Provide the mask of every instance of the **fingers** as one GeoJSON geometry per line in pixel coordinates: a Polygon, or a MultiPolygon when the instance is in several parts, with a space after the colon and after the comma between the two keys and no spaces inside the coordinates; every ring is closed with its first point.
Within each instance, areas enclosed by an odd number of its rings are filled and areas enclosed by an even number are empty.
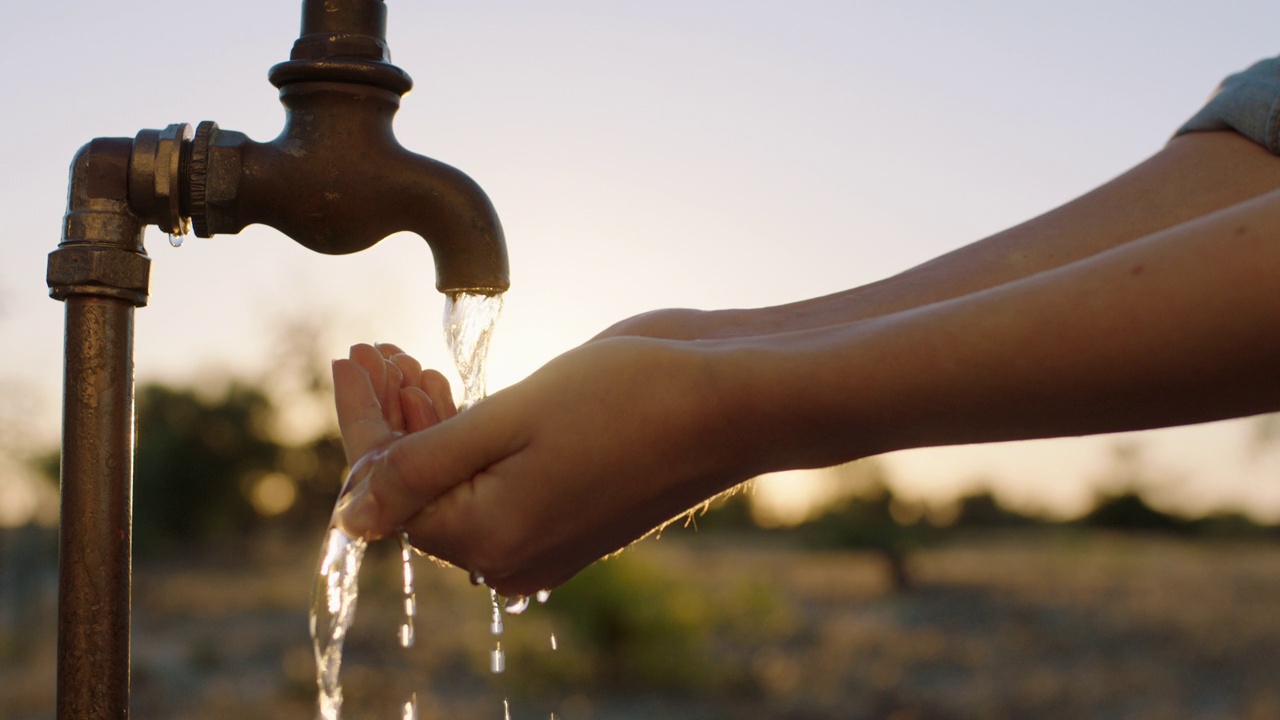
{"type": "MultiPolygon", "coordinates": [[[[421,427],[410,427],[410,413],[420,413],[421,406],[410,407],[405,403],[418,404],[424,399],[434,408],[429,415],[418,414],[413,420],[417,423],[425,423],[422,427],[427,427],[458,414],[458,408],[447,378],[437,370],[423,369],[421,363],[392,343],[382,342],[374,347],[388,365],[387,371],[390,376],[399,371],[401,393],[406,388],[419,388],[425,398],[415,393],[401,396],[402,415],[406,432],[417,432],[421,427]]],[[[392,387],[388,379],[388,388],[392,387]]]]}
{"type": "Polygon", "coordinates": [[[385,446],[397,435],[386,421],[371,377],[363,365],[354,360],[335,360],[332,367],[337,414],[348,464],[353,464],[360,458],[374,449],[385,446]]]}
{"type": "Polygon", "coordinates": [[[367,374],[383,416],[392,429],[402,429],[403,423],[400,413],[397,392],[403,380],[398,369],[386,362],[378,350],[368,344],[356,344],[350,350],[349,357],[361,367],[367,374]]]}
{"type": "Polygon", "coordinates": [[[352,470],[353,489],[335,511],[334,520],[345,531],[355,536],[373,538],[385,536],[416,515],[431,513],[430,504],[442,495],[469,485],[478,473],[511,453],[515,445],[505,423],[480,421],[462,428],[456,423],[441,423],[404,437],[360,459],[359,467],[352,470]]]}
{"type": "MultiPolygon", "coordinates": [[[[394,365],[401,373],[404,379],[402,385],[405,386],[414,386],[418,384],[418,379],[421,375],[423,371],[419,362],[410,355],[400,352],[386,357],[386,361],[394,365]]],[[[379,346],[379,350],[385,350],[388,346],[379,346]]]]}
{"type": "Polygon", "coordinates": [[[457,414],[447,378],[435,370],[423,370],[419,362],[393,344],[353,345],[349,359],[333,362],[335,398],[347,461],[352,470],[334,514],[334,522],[353,536],[373,538],[386,536],[448,489],[467,482],[484,464],[484,454],[466,453],[453,442],[434,440],[417,449],[400,451],[393,442],[404,433],[420,433],[457,414]]]}
{"type": "Polygon", "coordinates": [[[407,354],[400,347],[392,343],[375,343],[374,347],[376,348],[383,357],[389,359],[396,355],[407,354]]]}
{"type": "Polygon", "coordinates": [[[446,420],[455,416],[458,412],[448,380],[439,372],[428,368],[420,373],[418,385],[431,400],[437,416],[440,421],[446,420]]]}
{"type": "Polygon", "coordinates": [[[405,431],[411,433],[420,431],[438,423],[440,420],[428,395],[418,387],[400,388],[400,401],[405,423],[405,431]]]}

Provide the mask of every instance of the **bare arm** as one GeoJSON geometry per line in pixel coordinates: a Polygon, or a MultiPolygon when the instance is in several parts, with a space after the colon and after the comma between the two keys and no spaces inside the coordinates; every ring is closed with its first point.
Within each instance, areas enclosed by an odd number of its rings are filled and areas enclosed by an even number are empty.
{"type": "MultiPolygon", "coordinates": [[[[457,417],[386,444],[337,520],[351,533],[377,536],[402,526],[424,551],[482,574],[502,593],[519,594],[557,585],[600,556],[617,550],[681,512],[761,471],[820,466],[901,448],[1106,432],[1196,422],[1280,409],[1280,195],[1278,191],[1071,263],[963,296],[881,316],[795,332],[697,343],[627,337],[587,343],[457,417]]],[[[336,377],[344,438],[383,422],[373,388],[358,372],[336,377]]],[[[385,442],[379,430],[365,448],[353,448],[357,457],[385,442]]]]}
{"type": "Polygon", "coordinates": [[[767,308],[717,311],[660,310],[623,321],[601,333],[600,337],[632,335],[678,339],[730,338],[806,329],[867,318],[954,298],[1063,265],[1205,215],[1280,187],[1280,160],[1258,145],[1232,132],[1192,133],[1175,139],[1152,157],[1103,186],[1038,217],[879,282],[827,296],[767,308]]]}
{"type": "Polygon", "coordinates": [[[959,298],[848,325],[739,342],[742,359],[760,353],[752,387],[773,389],[761,402],[785,405],[792,422],[760,430],[777,439],[790,425],[804,433],[783,443],[795,450],[779,466],[818,465],[900,448],[1090,434],[1187,424],[1280,410],[1280,190],[1274,192],[1067,265],[959,298]]]}

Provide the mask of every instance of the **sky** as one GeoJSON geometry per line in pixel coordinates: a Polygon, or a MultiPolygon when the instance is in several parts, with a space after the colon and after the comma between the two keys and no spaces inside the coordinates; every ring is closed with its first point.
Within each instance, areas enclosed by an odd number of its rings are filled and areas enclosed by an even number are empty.
{"type": "MultiPolygon", "coordinates": [[[[1280,8],[1265,0],[1220,3],[1084,0],[1071,3],[820,0],[653,0],[643,3],[390,0],[388,38],[394,61],[416,80],[395,123],[404,146],[461,168],[487,189],[507,232],[513,283],[490,356],[490,389],[510,384],[617,320],[656,307],[755,307],[830,293],[884,277],[1049,209],[1113,177],[1157,150],[1225,75],[1276,52],[1280,8]]],[[[213,5],[158,0],[46,0],[7,12],[8,36],[0,48],[5,131],[0,141],[0,408],[1,447],[32,447],[57,441],[61,381],[62,311],[44,287],[46,255],[58,244],[70,160],[78,147],[94,137],[131,137],[142,129],[210,120],[264,142],[278,133],[284,117],[266,70],[286,58],[300,26],[298,1],[230,0],[213,5]]],[[[153,227],[146,242],[153,261],[150,304],[136,313],[138,381],[204,382],[234,374],[261,375],[276,354],[283,326],[305,320],[324,327],[324,351],[337,357],[356,341],[395,341],[439,368],[448,368],[429,251],[418,237],[397,235],[358,255],[335,258],[312,254],[270,228],[254,227],[236,236],[192,238],[176,249],[153,227]]],[[[1250,422],[1238,422],[1129,436],[914,451],[887,458],[903,493],[937,499],[984,484],[1021,506],[1069,512],[1085,505],[1117,442],[1139,442],[1153,474],[1168,478],[1167,501],[1189,507],[1233,507],[1280,519],[1280,461],[1249,450],[1250,422]]],[[[0,520],[18,477],[6,470],[0,484],[0,520]]]]}

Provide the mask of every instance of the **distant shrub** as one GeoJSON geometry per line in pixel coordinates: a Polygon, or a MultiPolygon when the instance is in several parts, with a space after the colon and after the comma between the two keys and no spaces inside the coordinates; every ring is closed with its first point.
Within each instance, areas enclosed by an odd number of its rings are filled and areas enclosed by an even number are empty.
{"type": "Polygon", "coordinates": [[[715,674],[707,642],[717,613],[709,598],[696,587],[682,581],[679,575],[635,554],[625,554],[594,564],[556,591],[547,607],[561,617],[561,622],[577,644],[590,649],[594,683],[614,689],[640,688],[696,692],[708,690],[714,683],[715,674]]]}
{"type": "Polygon", "coordinates": [[[1161,511],[1150,506],[1140,493],[1131,490],[1120,494],[1100,498],[1094,509],[1081,518],[1080,522],[1087,526],[1110,529],[1173,532],[1187,532],[1192,525],[1184,519],[1161,511]]]}

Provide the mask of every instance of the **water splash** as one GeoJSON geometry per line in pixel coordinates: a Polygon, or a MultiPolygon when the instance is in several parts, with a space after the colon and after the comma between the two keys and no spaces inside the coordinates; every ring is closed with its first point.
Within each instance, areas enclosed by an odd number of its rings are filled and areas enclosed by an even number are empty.
{"type": "Polygon", "coordinates": [[[322,720],[336,720],[340,718],[343,698],[339,675],[342,657],[342,648],[348,631],[354,619],[358,593],[357,576],[368,545],[365,540],[348,536],[337,528],[330,528],[322,551],[317,579],[313,589],[310,625],[317,667],[317,682],[319,689],[319,708],[322,720]]]}

